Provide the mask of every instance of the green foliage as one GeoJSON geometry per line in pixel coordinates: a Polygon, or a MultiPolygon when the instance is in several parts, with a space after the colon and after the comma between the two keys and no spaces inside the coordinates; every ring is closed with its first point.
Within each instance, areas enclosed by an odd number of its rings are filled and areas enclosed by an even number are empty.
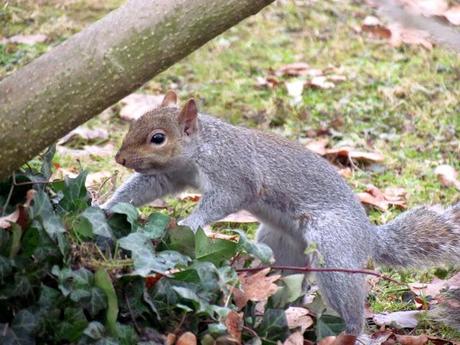
{"type": "MultiPolygon", "coordinates": [[[[240,230],[238,242],[225,239],[210,239],[201,228],[195,233],[188,228],[172,226],[168,215],[153,213],[145,219],[141,218],[136,208],[129,204],[121,203],[115,206],[110,217],[97,207],[92,205],[85,186],[86,172],[59,182],[33,184],[36,180],[46,181],[51,175],[52,150],[44,156],[44,161],[39,170],[18,172],[22,182],[31,182],[25,189],[14,188],[9,200],[23,202],[28,189],[36,189],[32,204],[27,210],[27,220],[19,224],[14,223],[9,229],[0,229],[0,302],[0,344],[110,344],[131,345],[152,337],[153,330],[163,335],[172,332],[190,331],[209,341],[227,334],[225,319],[230,311],[239,311],[232,296],[233,288],[240,285],[237,273],[232,263],[236,257],[246,257],[246,266],[255,258],[267,263],[273,259],[271,251],[267,246],[252,242],[240,230]]],[[[269,299],[264,315],[256,314],[255,302],[249,302],[243,309],[245,316],[242,321],[252,330],[243,333],[243,340],[269,344],[284,340],[290,334],[284,309],[301,295],[302,274],[281,279],[279,292],[269,299]]],[[[3,188],[0,196],[7,200],[10,188],[3,188]]],[[[5,208],[14,211],[14,204],[5,208]]]]}

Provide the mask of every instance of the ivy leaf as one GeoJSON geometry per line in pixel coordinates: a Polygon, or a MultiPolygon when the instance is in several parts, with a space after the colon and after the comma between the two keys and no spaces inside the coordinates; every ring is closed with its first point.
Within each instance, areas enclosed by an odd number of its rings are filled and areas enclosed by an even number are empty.
{"type": "Polygon", "coordinates": [[[105,332],[105,328],[100,322],[96,321],[91,321],[83,332],[83,334],[94,340],[98,340],[102,338],[103,337],[105,332]]]}
{"type": "Polygon", "coordinates": [[[202,261],[209,261],[215,264],[215,265],[219,265],[222,261],[227,260],[234,256],[236,253],[237,248],[237,244],[231,241],[219,239],[214,239],[208,238],[202,229],[198,229],[195,235],[195,259],[202,261]]]}
{"type": "Polygon", "coordinates": [[[238,247],[247,253],[256,257],[264,263],[270,264],[274,261],[273,257],[273,253],[270,247],[263,243],[259,243],[249,240],[246,235],[242,230],[232,230],[239,234],[239,238],[238,247]]]}
{"type": "Polygon", "coordinates": [[[164,234],[169,223],[169,217],[166,215],[159,213],[154,213],[149,216],[148,220],[144,226],[144,232],[152,239],[156,239],[161,238],[164,234]]]}
{"type": "Polygon", "coordinates": [[[126,216],[127,220],[131,225],[131,231],[135,231],[138,229],[139,225],[138,220],[138,215],[139,217],[138,211],[133,205],[128,203],[123,202],[115,205],[111,210],[112,213],[117,214],[122,214],[126,216]]]}
{"type": "Polygon", "coordinates": [[[169,236],[167,245],[168,249],[175,250],[188,256],[195,259],[195,235],[191,229],[187,227],[179,226],[172,229],[169,229],[168,234],[169,236]]]}
{"type": "Polygon", "coordinates": [[[3,285],[5,279],[9,277],[12,272],[12,263],[10,259],[2,256],[0,256],[0,281],[3,285]]]}
{"type": "Polygon", "coordinates": [[[64,311],[64,319],[56,330],[56,337],[61,340],[66,340],[72,342],[76,342],[82,335],[88,324],[87,320],[82,309],[83,308],[66,308],[64,311]]]}
{"type": "Polygon", "coordinates": [[[345,329],[345,325],[343,321],[340,317],[332,315],[324,314],[319,318],[317,319],[316,328],[316,336],[318,341],[328,336],[334,336],[340,333],[345,329]]]}
{"type": "Polygon", "coordinates": [[[274,295],[270,297],[270,301],[275,308],[283,308],[288,304],[293,302],[303,295],[303,291],[302,288],[305,277],[304,274],[292,274],[284,277],[279,280],[284,284],[274,295]]]}
{"type": "Polygon", "coordinates": [[[0,324],[0,328],[3,330],[0,334],[0,344],[5,345],[35,345],[36,343],[34,339],[30,334],[19,331],[16,331],[12,328],[8,326],[8,324],[0,324]]]}
{"type": "Polygon", "coordinates": [[[29,215],[31,219],[38,219],[47,233],[53,240],[57,240],[58,234],[60,233],[64,233],[65,229],[61,220],[58,216],[54,211],[48,196],[44,191],[37,191],[35,196],[33,206],[29,210],[29,215]]]}
{"type": "Polygon", "coordinates": [[[12,328],[18,333],[33,334],[37,329],[39,324],[38,320],[34,314],[27,310],[20,310],[16,315],[12,324],[12,328]]]}
{"type": "Polygon", "coordinates": [[[91,225],[93,234],[109,238],[113,238],[113,235],[111,231],[110,227],[107,223],[105,214],[101,209],[94,207],[88,207],[79,217],[86,219],[91,225]]]}
{"type": "Polygon", "coordinates": [[[62,200],[60,201],[60,205],[69,212],[75,213],[77,211],[85,209],[88,205],[89,197],[85,185],[86,178],[88,173],[87,171],[83,171],[75,178],[71,178],[65,175],[64,182],[64,186],[62,190],[63,196],[62,200]]]}
{"type": "Polygon", "coordinates": [[[272,340],[277,340],[284,341],[289,334],[289,330],[285,313],[285,311],[281,309],[266,309],[264,313],[263,319],[257,330],[257,334],[262,338],[266,338],[272,340]]]}

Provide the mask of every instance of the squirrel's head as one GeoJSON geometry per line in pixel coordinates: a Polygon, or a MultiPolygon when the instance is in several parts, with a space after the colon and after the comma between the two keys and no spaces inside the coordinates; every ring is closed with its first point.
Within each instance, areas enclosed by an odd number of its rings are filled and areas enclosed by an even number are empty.
{"type": "Polygon", "coordinates": [[[198,136],[198,113],[196,104],[193,99],[188,100],[181,110],[177,104],[177,94],[173,91],[168,91],[165,96],[159,108],[147,112],[131,124],[130,128],[124,139],[121,147],[115,157],[117,163],[144,174],[168,171],[180,168],[183,164],[187,163],[187,153],[194,137],[198,136]]]}

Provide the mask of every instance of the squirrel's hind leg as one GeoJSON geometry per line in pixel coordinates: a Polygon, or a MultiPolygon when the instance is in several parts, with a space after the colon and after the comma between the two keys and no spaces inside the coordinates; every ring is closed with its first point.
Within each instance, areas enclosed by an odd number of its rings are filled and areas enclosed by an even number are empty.
{"type": "Polygon", "coordinates": [[[303,267],[308,265],[308,258],[305,252],[307,245],[302,239],[295,239],[286,232],[280,229],[277,229],[266,224],[261,224],[256,234],[256,241],[266,244],[272,249],[276,264],[282,266],[294,266],[303,267]]]}

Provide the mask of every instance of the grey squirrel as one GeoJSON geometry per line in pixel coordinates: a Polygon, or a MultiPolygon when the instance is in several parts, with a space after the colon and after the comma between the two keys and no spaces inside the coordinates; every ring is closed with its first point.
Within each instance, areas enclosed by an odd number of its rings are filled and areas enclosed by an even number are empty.
{"type": "MultiPolygon", "coordinates": [[[[380,226],[371,224],[362,206],[346,183],[325,159],[297,144],[272,134],[231,125],[213,117],[198,112],[195,101],[191,98],[182,109],[177,107],[177,95],[169,90],[159,108],[148,112],[132,124],[116,157],[118,163],[136,171],[101,208],[108,210],[119,202],[129,202],[136,206],[145,204],[166,194],[178,192],[188,187],[199,189],[202,193],[201,201],[188,217],[178,222],[195,230],[242,209],[248,210],[262,222],[257,232],[257,240],[271,246],[277,264],[295,266],[323,266],[333,268],[362,268],[370,257],[380,264],[403,267],[411,266],[417,268],[440,264],[460,264],[460,203],[448,208],[422,206],[406,212],[387,224],[380,226]],[[322,260],[304,254],[307,248],[312,242],[316,244],[322,260]]],[[[358,336],[363,330],[365,292],[364,275],[320,272],[316,276],[324,299],[344,318],[347,335],[358,336]]]]}

